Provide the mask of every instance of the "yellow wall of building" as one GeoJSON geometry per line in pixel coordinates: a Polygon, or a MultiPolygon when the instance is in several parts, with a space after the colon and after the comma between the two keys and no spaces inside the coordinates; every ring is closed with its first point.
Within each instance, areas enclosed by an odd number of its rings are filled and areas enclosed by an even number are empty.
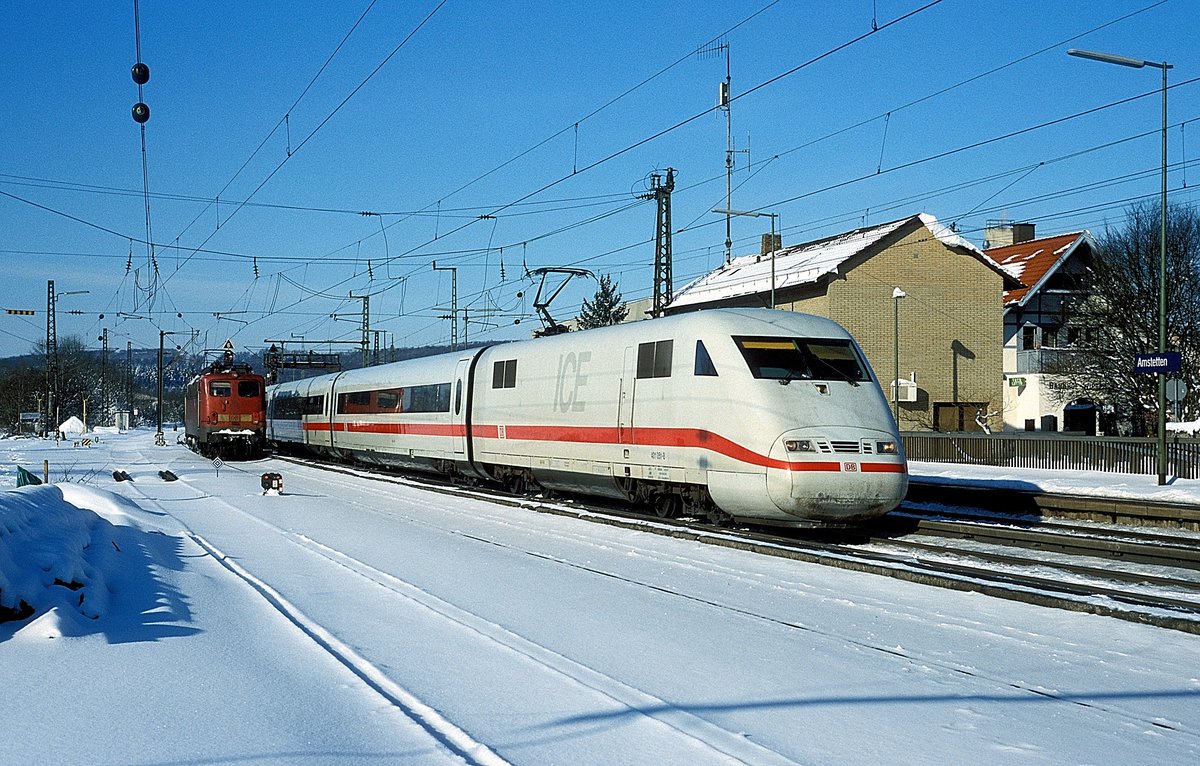
{"type": "MultiPolygon", "coordinates": [[[[779,306],[829,317],[846,327],[860,344],[883,386],[885,395],[891,400],[890,383],[895,374],[893,288],[900,287],[908,296],[899,300],[899,378],[908,380],[915,371],[919,401],[899,404],[901,430],[928,430],[934,428],[934,403],[977,402],[985,405],[985,412],[1003,412],[1003,362],[1002,277],[975,257],[951,250],[922,225],[861,262],[843,264],[844,277],[833,280],[825,294],[779,306]]],[[[1003,418],[998,414],[987,421],[994,430],[1002,428],[1003,418]]],[[[974,421],[976,408],[968,409],[968,421],[974,421]]]]}

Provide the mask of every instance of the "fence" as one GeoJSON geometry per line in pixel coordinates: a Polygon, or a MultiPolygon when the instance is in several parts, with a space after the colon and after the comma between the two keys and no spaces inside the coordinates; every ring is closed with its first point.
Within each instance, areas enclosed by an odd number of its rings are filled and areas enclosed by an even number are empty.
{"type": "MultiPolygon", "coordinates": [[[[978,433],[909,433],[902,434],[907,456],[909,460],[1029,468],[1081,470],[1157,475],[1157,438],[1063,436],[1048,434],[1033,436],[1017,433],[986,434],[978,433]]],[[[1177,477],[1191,479],[1200,477],[1200,439],[1169,436],[1167,443],[1167,474],[1177,477]]]]}

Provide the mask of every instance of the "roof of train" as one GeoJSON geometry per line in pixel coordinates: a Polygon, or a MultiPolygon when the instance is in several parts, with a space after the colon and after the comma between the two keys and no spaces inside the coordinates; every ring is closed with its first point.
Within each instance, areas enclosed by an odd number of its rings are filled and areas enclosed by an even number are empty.
{"type": "Polygon", "coordinates": [[[842,326],[827,318],[797,312],[762,308],[723,308],[698,311],[545,337],[509,342],[381,365],[316,376],[270,386],[267,391],[293,391],[304,396],[311,385],[337,377],[348,383],[358,383],[387,376],[387,369],[402,364],[408,376],[420,378],[422,368],[428,370],[431,378],[444,378],[447,367],[453,368],[459,361],[492,352],[527,350],[535,344],[538,349],[553,353],[553,348],[566,346],[577,348],[583,337],[589,345],[599,346],[613,338],[622,344],[659,340],[680,332],[682,326],[688,334],[698,335],[722,333],[737,334],[753,333],[772,334],[784,333],[826,337],[849,338],[849,334],[842,326]]]}

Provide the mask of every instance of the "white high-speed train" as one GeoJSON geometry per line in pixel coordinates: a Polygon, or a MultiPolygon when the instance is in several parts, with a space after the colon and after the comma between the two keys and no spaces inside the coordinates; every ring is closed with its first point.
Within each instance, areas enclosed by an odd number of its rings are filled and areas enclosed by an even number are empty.
{"type": "Polygon", "coordinates": [[[894,509],[907,493],[908,473],[900,437],[879,383],[852,337],[834,321],[800,313],[760,309],[705,311],[463,351],[278,384],[268,389],[267,439],[279,448],[298,446],[322,456],[502,483],[517,492],[542,488],[623,499],[650,506],[662,517],[683,513],[762,524],[819,527],[853,526],[894,509]]]}

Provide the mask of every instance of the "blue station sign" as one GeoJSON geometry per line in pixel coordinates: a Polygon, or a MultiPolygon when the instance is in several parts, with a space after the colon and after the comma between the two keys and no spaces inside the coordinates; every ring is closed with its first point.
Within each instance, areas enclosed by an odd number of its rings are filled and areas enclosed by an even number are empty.
{"type": "Polygon", "coordinates": [[[1181,356],[1180,352],[1167,351],[1158,353],[1139,354],[1135,356],[1134,372],[1150,374],[1159,373],[1171,373],[1181,371],[1181,356]]]}

